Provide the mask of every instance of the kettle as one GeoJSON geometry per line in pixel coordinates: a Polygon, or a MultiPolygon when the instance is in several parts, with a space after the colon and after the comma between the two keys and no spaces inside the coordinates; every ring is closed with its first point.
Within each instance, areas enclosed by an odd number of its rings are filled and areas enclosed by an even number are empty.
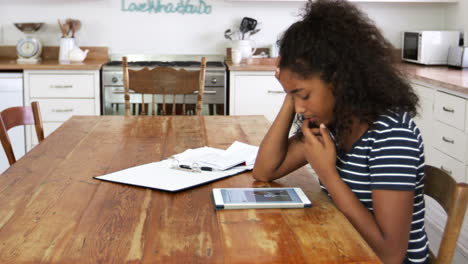
{"type": "Polygon", "coordinates": [[[69,51],[69,57],[68,55],[70,61],[73,62],[83,62],[86,57],[89,51],[89,49],[84,50],[84,51],[79,48],[80,47],[76,47],[69,51]]]}
{"type": "Polygon", "coordinates": [[[232,43],[232,49],[234,50],[238,50],[240,51],[242,55],[242,59],[244,59],[251,58],[254,53],[256,50],[256,45],[254,41],[252,40],[233,40],[232,43]]]}

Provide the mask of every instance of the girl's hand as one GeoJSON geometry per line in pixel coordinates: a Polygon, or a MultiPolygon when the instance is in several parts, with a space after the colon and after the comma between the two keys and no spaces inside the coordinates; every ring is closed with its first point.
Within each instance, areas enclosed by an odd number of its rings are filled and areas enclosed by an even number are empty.
{"type": "Polygon", "coordinates": [[[327,175],[335,175],[329,171],[336,171],[336,152],[335,145],[330,135],[329,131],[324,124],[321,124],[319,129],[312,129],[308,128],[309,120],[304,120],[301,128],[304,135],[305,143],[305,156],[307,160],[317,174],[321,179],[327,175]]]}

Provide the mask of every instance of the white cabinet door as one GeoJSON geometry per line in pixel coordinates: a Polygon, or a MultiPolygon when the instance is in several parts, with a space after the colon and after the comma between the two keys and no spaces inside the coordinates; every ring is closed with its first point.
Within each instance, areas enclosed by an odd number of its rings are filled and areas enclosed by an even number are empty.
{"type": "Polygon", "coordinates": [[[433,154],[434,154],[432,161],[430,165],[439,168],[444,171],[448,174],[452,176],[457,182],[465,182],[465,167],[463,163],[459,161],[440,151],[435,150],[433,154]]]}
{"type": "Polygon", "coordinates": [[[434,114],[436,119],[453,127],[463,132],[465,128],[466,104],[466,99],[443,92],[438,91],[435,97],[434,110],[434,114]]]}
{"type": "Polygon", "coordinates": [[[434,143],[435,148],[460,161],[465,162],[466,158],[467,147],[467,135],[460,131],[441,122],[435,122],[434,131],[435,138],[434,143]]]}
{"type": "Polygon", "coordinates": [[[59,71],[52,73],[40,73],[30,74],[27,80],[30,87],[30,98],[37,98],[95,98],[95,91],[94,87],[96,75],[92,73],[62,73],[59,71]]]}
{"type": "Polygon", "coordinates": [[[432,89],[418,84],[412,83],[413,88],[419,99],[419,103],[418,114],[414,119],[417,125],[421,132],[424,144],[426,163],[430,165],[434,158],[433,150],[434,144],[434,137],[433,133],[434,121],[433,107],[434,103],[434,90],[432,89]]]}
{"type": "Polygon", "coordinates": [[[286,94],[278,81],[274,76],[274,72],[237,72],[231,73],[230,98],[230,115],[264,115],[268,120],[273,121],[280,109],[286,94]]]}
{"type": "Polygon", "coordinates": [[[33,99],[39,103],[41,112],[42,119],[44,123],[51,122],[63,122],[67,120],[74,115],[99,115],[94,108],[94,99],[71,99],[68,98],[64,99],[33,99]]]}
{"type": "MultiPolygon", "coordinates": [[[[91,70],[24,70],[24,79],[25,105],[30,105],[33,100],[39,102],[42,119],[46,136],[58,127],[65,121],[73,115],[100,115],[100,75],[99,71],[91,70]]],[[[26,129],[26,141],[28,150],[32,148],[37,142],[34,129],[28,126],[26,129]]]]}

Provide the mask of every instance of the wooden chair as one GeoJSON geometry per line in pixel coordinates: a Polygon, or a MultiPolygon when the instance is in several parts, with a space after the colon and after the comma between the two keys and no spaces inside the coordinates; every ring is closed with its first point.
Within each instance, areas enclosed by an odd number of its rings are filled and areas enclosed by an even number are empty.
{"type": "Polygon", "coordinates": [[[7,131],[12,128],[21,125],[35,125],[35,128],[39,143],[44,140],[44,135],[42,121],[38,102],[32,102],[31,106],[21,107],[14,107],[8,108],[0,112],[0,140],[5,151],[10,165],[14,164],[16,160],[12,147],[7,131]]]}
{"type": "Polygon", "coordinates": [[[156,108],[155,95],[162,95],[162,103],[159,104],[161,109],[158,109],[158,114],[164,115],[168,112],[166,106],[166,96],[172,96],[172,115],[176,115],[176,98],[182,97],[182,115],[187,114],[186,104],[186,96],[192,94],[197,94],[196,112],[197,116],[202,114],[203,99],[205,78],[206,62],[205,56],[201,60],[200,71],[188,71],[184,69],[177,70],[171,67],[156,67],[151,70],[147,67],[137,71],[128,69],[128,64],[127,57],[123,57],[123,78],[125,94],[125,112],[126,116],[130,116],[130,89],[136,93],[141,95],[141,115],[147,115],[146,111],[145,94],[152,94],[152,115],[156,114],[156,108]]]}
{"type": "Polygon", "coordinates": [[[464,183],[458,183],[449,175],[440,169],[427,165],[425,167],[425,185],[424,190],[425,194],[436,200],[443,208],[447,215],[447,220],[440,245],[439,251],[436,258],[431,251],[431,258],[430,263],[443,264],[447,264],[452,263],[452,259],[454,255],[458,237],[462,226],[467,206],[468,198],[468,184],[464,183]]]}

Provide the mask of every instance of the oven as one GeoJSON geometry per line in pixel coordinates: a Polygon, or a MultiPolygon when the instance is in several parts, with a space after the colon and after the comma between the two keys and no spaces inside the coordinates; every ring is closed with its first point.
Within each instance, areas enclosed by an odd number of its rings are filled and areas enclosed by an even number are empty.
{"type": "MultiPolygon", "coordinates": [[[[103,66],[102,75],[102,81],[101,102],[103,115],[125,115],[122,57],[127,56],[129,63],[129,69],[134,70],[139,70],[145,67],[153,68],[160,66],[167,66],[179,69],[191,70],[196,71],[200,69],[201,56],[195,55],[112,55],[110,62],[103,66]]],[[[207,64],[205,76],[205,88],[203,100],[204,104],[203,109],[203,115],[224,115],[226,111],[226,69],[223,56],[211,55],[207,55],[207,64]]],[[[142,101],[141,94],[137,94],[130,90],[130,105],[132,114],[138,114],[141,110],[141,105],[142,101]]],[[[197,100],[197,94],[186,96],[186,103],[195,105],[197,100]]],[[[151,104],[146,103],[152,100],[152,95],[145,95],[145,108],[148,109],[147,113],[151,113],[151,104]]],[[[155,103],[162,103],[162,96],[157,95],[155,98],[155,103]]],[[[166,102],[172,102],[172,96],[166,96],[166,102]]],[[[176,97],[176,103],[182,103],[182,97],[176,97]]],[[[189,115],[195,112],[188,110],[189,115]]]]}

